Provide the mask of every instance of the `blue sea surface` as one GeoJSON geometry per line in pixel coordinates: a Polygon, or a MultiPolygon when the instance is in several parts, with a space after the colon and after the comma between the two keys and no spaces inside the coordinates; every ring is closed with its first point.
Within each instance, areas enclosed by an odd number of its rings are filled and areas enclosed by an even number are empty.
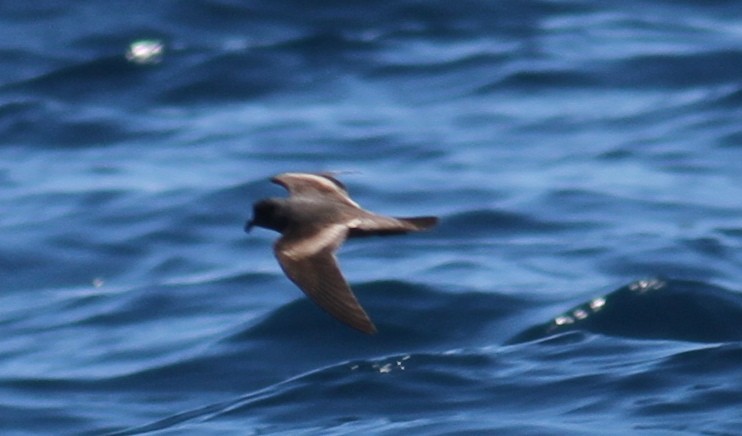
{"type": "Polygon", "coordinates": [[[110,2],[41,0],[0,3],[0,433],[4,435],[195,434],[422,434],[593,435],[597,434],[742,435],[742,9],[737,1],[711,0],[598,2],[593,0],[316,2],[211,0],[110,2]],[[344,274],[380,332],[370,337],[344,326],[315,306],[283,275],[271,251],[278,234],[258,228],[247,236],[242,229],[255,200],[286,193],[267,178],[283,171],[335,171],[362,207],[391,216],[438,215],[442,222],[432,232],[348,241],[338,253],[344,274]]]}

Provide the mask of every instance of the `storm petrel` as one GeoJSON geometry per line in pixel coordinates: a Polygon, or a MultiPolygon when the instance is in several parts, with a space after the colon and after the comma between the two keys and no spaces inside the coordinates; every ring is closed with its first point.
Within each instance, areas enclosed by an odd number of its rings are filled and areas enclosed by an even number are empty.
{"type": "Polygon", "coordinates": [[[351,199],[345,186],[330,174],[284,173],[271,178],[272,182],[281,185],[289,191],[289,197],[263,199],[253,205],[253,218],[246,223],[245,229],[248,233],[254,225],[281,232],[282,236],[274,245],[274,252],[285,274],[311,299],[323,309],[342,322],[365,333],[372,334],[376,332],[376,327],[357,300],[343,276],[338,265],[335,254],[346,238],[376,235],[393,235],[425,230],[434,226],[439,220],[435,217],[394,218],[375,214],[363,209],[351,199]]]}

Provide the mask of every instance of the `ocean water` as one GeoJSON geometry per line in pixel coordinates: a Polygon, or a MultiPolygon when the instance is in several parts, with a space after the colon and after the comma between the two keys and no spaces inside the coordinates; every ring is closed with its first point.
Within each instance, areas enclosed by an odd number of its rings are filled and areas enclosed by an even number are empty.
{"type": "Polygon", "coordinates": [[[196,434],[585,434],[742,434],[742,9],[736,1],[429,1],[321,2],[228,0],[92,2],[38,1],[0,4],[0,431],[3,435],[196,434]],[[370,337],[347,328],[316,308],[281,272],[271,252],[277,234],[265,230],[241,231],[254,200],[285,194],[267,178],[284,171],[336,171],[361,206],[390,216],[438,215],[442,224],[426,234],[349,241],[339,253],[343,271],[380,332],[370,337]],[[130,53],[145,44],[151,56],[130,53]]]}

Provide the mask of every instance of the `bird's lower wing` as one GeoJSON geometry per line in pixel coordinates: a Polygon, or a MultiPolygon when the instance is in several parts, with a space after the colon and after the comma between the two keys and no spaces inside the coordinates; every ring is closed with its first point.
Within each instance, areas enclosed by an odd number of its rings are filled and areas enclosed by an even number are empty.
{"type": "Polygon", "coordinates": [[[288,242],[283,238],[278,241],[275,248],[275,253],[282,268],[288,277],[311,299],[323,309],[342,322],[365,333],[372,334],[376,332],[376,328],[354,295],[341,273],[334,254],[335,250],[345,238],[345,231],[338,242],[328,245],[313,253],[297,252],[293,246],[295,242],[288,242]]]}

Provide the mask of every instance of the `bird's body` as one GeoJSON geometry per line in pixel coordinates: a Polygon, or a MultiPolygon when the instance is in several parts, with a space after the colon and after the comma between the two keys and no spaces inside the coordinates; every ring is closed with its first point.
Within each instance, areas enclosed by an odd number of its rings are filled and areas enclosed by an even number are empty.
{"type": "Polygon", "coordinates": [[[374,235],[393,235],[425,230],[434,226],[438,222],[436,217],[395,218],[378,215],[363,209],[349,197],[344,185],[329,174],[285,173],[274,177],[270,180],[284,187],[290,192],[289,198],[272,198],[259,201],[253,205],[253,219],[245,225],[248,232],[253,225],[279,231],[283,235],[274,246],[274,252],[285,274],[318,305],[342,322],[366,333],[374,333],[376,328],[355,297],[341,273],[334,254],[347,238],[374,235]]]}

